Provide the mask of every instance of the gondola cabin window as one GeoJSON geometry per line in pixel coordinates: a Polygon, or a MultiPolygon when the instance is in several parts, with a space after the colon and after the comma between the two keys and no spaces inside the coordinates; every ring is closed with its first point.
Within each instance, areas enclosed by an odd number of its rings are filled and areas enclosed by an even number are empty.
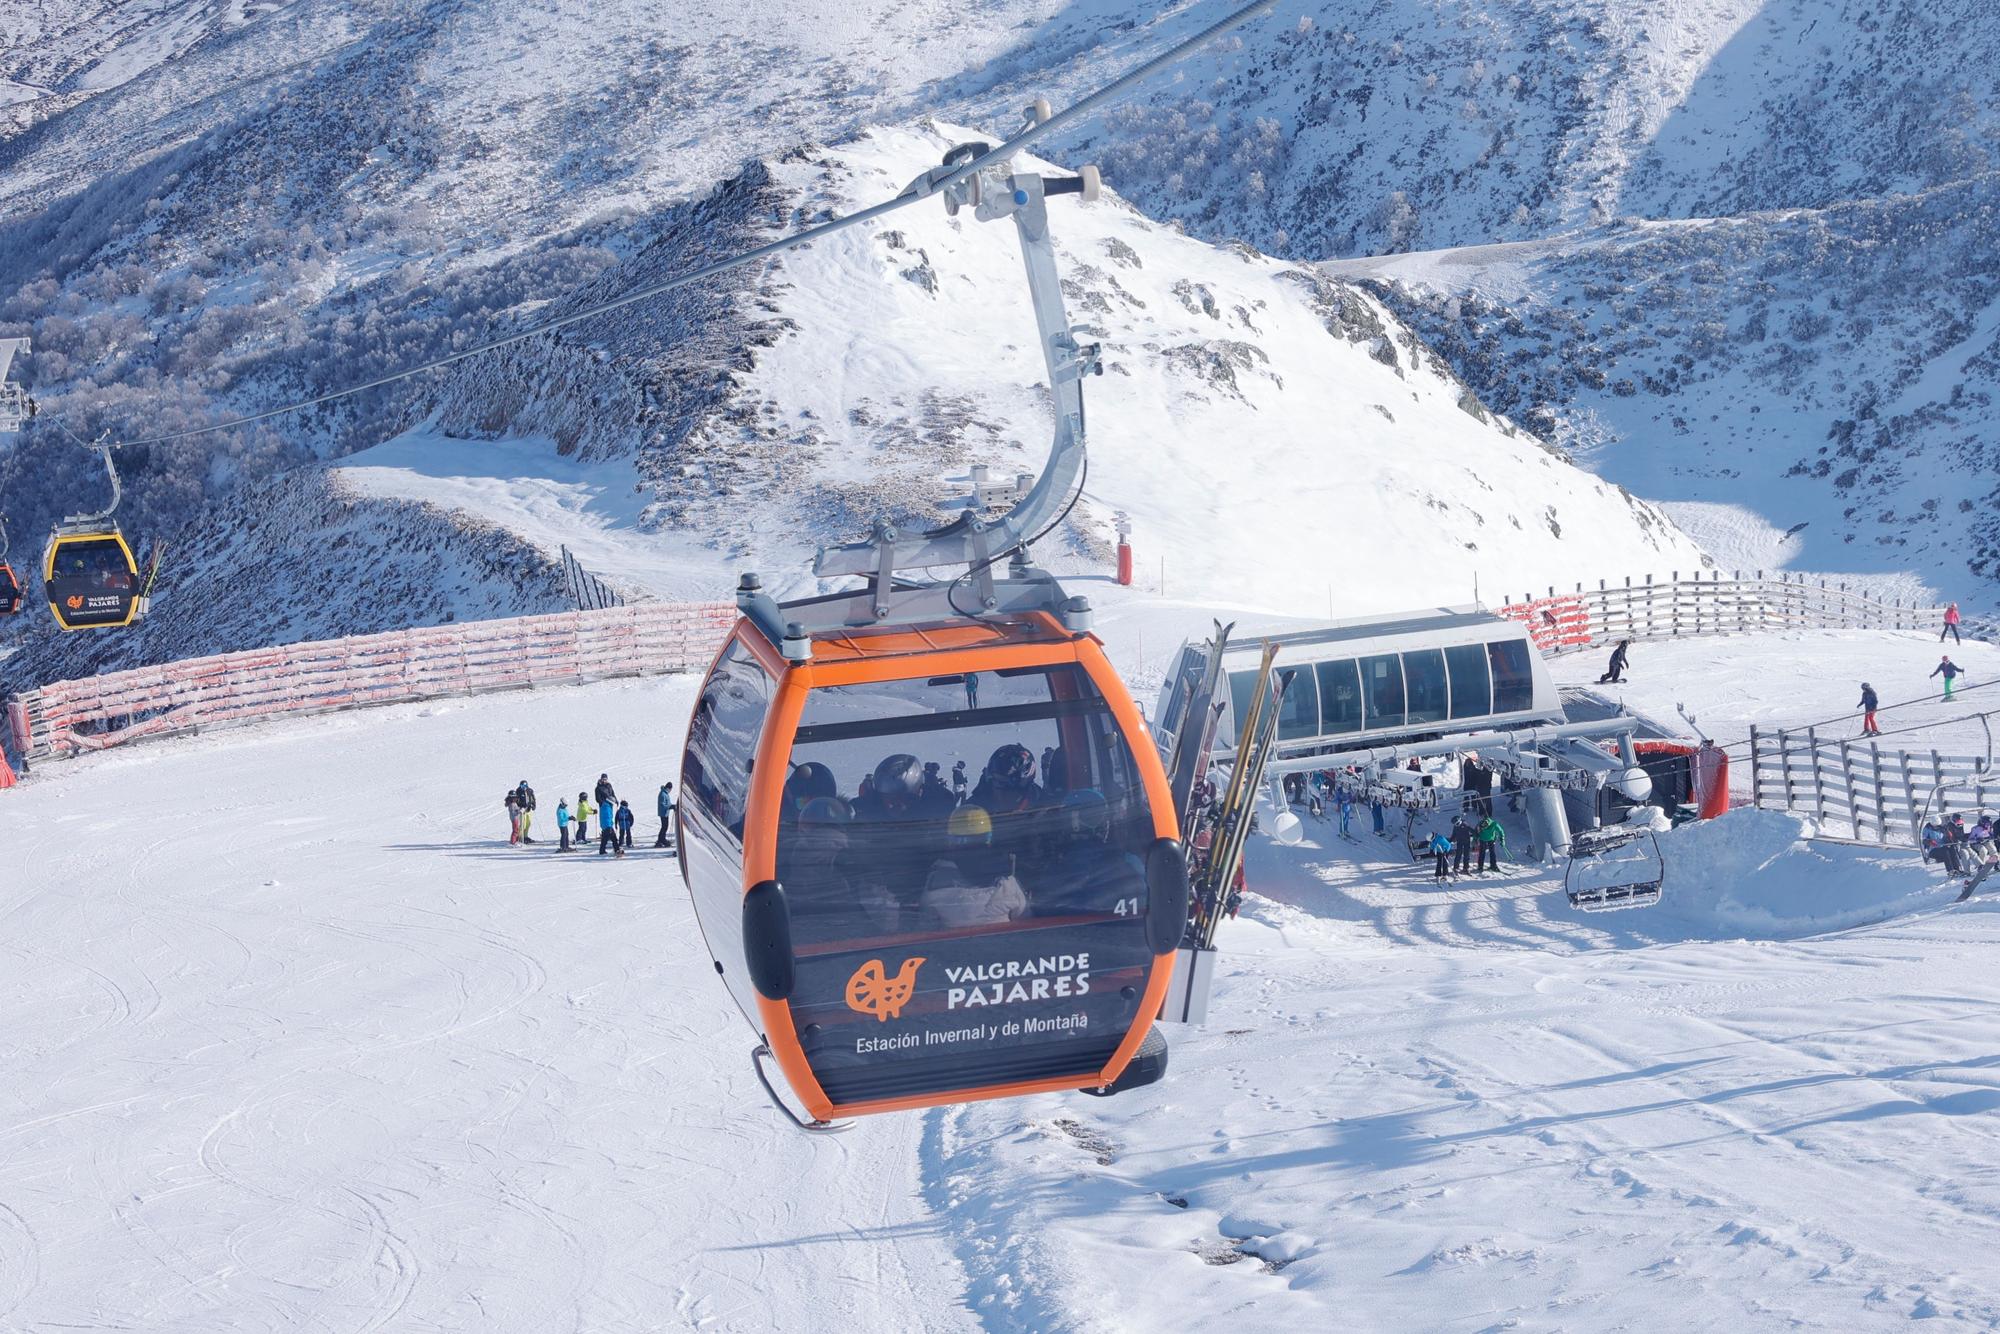
{"type": "Polygon", "coordinates": [[[771,684],[761,667],[740,641],[731,641],[709,680],[691,718],[684,764],[683,799],[690,802],[719,829],[741,844],[755,753],[770,700],[771,684]]]}
{"type": "Polygon", "coordinates": [[[1143,920],[1148,903],[1144,853],[1157,836],[1134,758],[1101,695],[1081,668],[1065,663],[814,689],[808,696],[791,755],[778,836],[778,875],[791,905],[793,940],[801,956],[939,932],[1143,920]]]}

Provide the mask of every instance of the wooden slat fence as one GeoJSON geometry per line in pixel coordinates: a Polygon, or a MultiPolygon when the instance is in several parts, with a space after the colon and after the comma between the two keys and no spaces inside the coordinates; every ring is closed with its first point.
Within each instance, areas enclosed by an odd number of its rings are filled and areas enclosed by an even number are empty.
{"type": "Polygon", "coordinates": [[[1837,628],[1936,631],[1941,627],[1943,607],[1885,599],[1815,576],[1714,571],[1609,581],[1505,599],[1496,612],[1526,623],[1543,653],[1558,654],[1608,646],[1621,639],[1643,641],[1695,636],[1837,628]]]}
{"type": "Polygon", "coordinates": [[[735,621],[730,603],[648,604],[405,630],[224,654],[45,685],[10,700],[6,718],[14,752],[25,762],[64,757],[135,741],[272,718],[496,691],[704,669],[735,621]]]}
{"type": "Polygon", "coordinates": [[[1820,737],[1814,728],[1773,730],[1751,727],[1749,779],[1752,805],[1813,816],[1823,834],[1886,846],[1915,847],[1925,814],[1993,812],[1993,800],[2000,800],[2000,780],[1981,756],[1946,754],[1936,750],[1890,748],[1868,739],[1820,737]]]}

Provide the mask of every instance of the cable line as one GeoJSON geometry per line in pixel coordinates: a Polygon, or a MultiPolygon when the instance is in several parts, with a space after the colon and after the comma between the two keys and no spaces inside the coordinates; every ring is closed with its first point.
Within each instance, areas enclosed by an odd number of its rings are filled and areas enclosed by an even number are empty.
{"type": "Polygon", "coordinates": [[[508,334],[421,364],[292,403],[206,425],[116,443],[118,448],[154,445],[237,428],[345,398],[405,380],[538,337],[724,273],[874,219],[946,189],[1076,122],[1113,98],[1181,60],[1216,37],[1272,8],[1278,0],[1255,0],[1050,117],[947,172],[934,167],[896,197],[770,243],[710,263],[665,281],[647,286],[579,312],[508,334]]]}

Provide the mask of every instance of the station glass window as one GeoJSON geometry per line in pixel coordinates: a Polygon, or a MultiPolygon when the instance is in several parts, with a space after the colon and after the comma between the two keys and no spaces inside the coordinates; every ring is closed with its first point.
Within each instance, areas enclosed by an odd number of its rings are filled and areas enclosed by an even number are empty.
{"type": "Polygon", "coordinates": [[[1402,658],[1406,687],[1409,725],[1443,721],[1447,717],[1448,704],[1444,657],[1441,651],[1433,649],[1403,653],[1402,658]]]}
{"type": "Polygon", "coordinates": [[[1229,673],[1232,713],[1231,734],[1239,744],[1242,738],[1242,729],[1247,717],[1258,674],[1254,668],[1229,673]]]}
{"type": "Polygon", "coordinates": [[[1356,663],[1350,659],[1319,662],[1315,670],[1321,709],[1321,733],[1329,736],[1361,731],[1363,724],[1362,697],[1356,663]]]}
{"type": "Polygon", "coordinates": [[[1450,717],[1454,719],[1481,717],[1492,712],[1491,683],[1486,646],[1481,643],[1449,647],[1443,650],[1449,671],[1450,691],[1450,717]]]}
{"type": "Polygon", "coordinates": [[[1405,725],[1405,695],[1400,654],[1384,654],[1360,658],[1359,664],[1366,694],[1367,711],[1366,719],[1369,730],[1398,727],[1405,725]]]}
{"type": "Polygon", "coordinates": [[[1315,675],[1310,667],[1277,668],[1274,674],[1285,687],[1278,718],[1278,740],[1283,741],[1311,739],[1319,734],[1319,706],[1315,675]]]}
{"type": "Polygon", "coordinates": [[[1488,643],[1487,648],[1493,681],[1493,711],[1497,714],[1526,711],[1533,707],[1534,685],[1530,650],[1524,639],[1488,643]]]}

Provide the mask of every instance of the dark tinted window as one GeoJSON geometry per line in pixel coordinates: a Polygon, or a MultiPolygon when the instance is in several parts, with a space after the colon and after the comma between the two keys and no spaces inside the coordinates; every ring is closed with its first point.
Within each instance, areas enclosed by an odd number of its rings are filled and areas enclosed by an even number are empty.
{"type": "Polygon", "coordinates": [[[1048,918],[1130,919],[1146,911],[1143,857],[1154,837],[1152,819],[1133,756],[1099,692],[1081,668],[1063,665],[815,689],[809,693],[791,755],[787,805],[780,819],[777,868],[793,913],[794,939],[802,952],[896,937],[1048,918]],[[814,792],[789,795],[805,772],[813,778],[814,792]],[[961,762],[969,781],[962,792],[951,778],[961,762]]]}
{"type": "Polygon", "coordinates": [[[731,642],[705,686],[690,723],[683,772],[683,796],[740,841],[752,766],[770,696],[770,683],[759,665],[738,640],[731,642]]]}
{"type": "Polygon", "coordinates": [[[1457,719],[1482,716],[1491,712],[1491,689],[1486,647],[1482,643],[1446,648],[1444,654],[1448,666],[1450,686],[1450,718],[1457,719]]]}
{"type": "Polygon", "coordinates": [[[1370,730],[1403,726],[1405,721],[1404,683],[1400,655],[1386,654],[1360,658],[1359,663],[1367,703],[1366,726],[1370,730]]]}
{"type": "Polygon", "coordinates": [[[1363,726],[1361,692],[1358,671],[1354,660],[1323,661],[1315,667],[1321,705],[1321,726],[1323,734],[1334,735],[1359,731],[1363,726]]]}
{"type": "Polygon", "coordinates": [[[1493,682],[1493,710],[1496,714],[1530,710],[1533,706],[1533,677],[1529,646],[1522,640],[1489,643],[1487,647],[1493,682]]]}
{"type": "Polygon", "coordinates": [[[1315,677],[1311,667],[1278,667],[1275,674],[1285,687],[1279,715],[1279,741],[1309,739],[1319,734],[1319,709],[1315,677]]]}
{"type": "Polygon", "coordinates": [[[1240,740],[1247,717],[1257,676],[1255,669],[1233,671],[1228,676],[1232,710],[1231,735],[1240,740]]]}
{"type": "Polygon", "coordinates": [[[1443,654],[1437,650],[1424,650],[1402,654],[1407,696],[1408,721],[1411,725],[1441,721],[1447,717],[1447,690],[1443,654]]]}
{"type": "Polygon", "coordinates": [[[54,577],[60,580],[80,580],[86,587],[113,591],[124,591],[134,587],[135,580],[123,550],[114,539],[104,538],[87,541],[62,543],[56,553],[54,577]]]}

